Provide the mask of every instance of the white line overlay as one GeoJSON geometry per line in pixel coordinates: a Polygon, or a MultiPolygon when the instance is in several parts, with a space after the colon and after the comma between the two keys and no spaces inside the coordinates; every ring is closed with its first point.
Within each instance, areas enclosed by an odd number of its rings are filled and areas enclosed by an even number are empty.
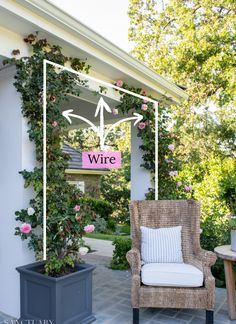
{"type": "Polygon", "coordinates": [[[158,200],[158,187],[159,189],[158,182],[158,109],[159,103],[157,102],[154,103],[155,117],[155,200],[158,200]]]}
{"type": "Polygon", "coordinates": [[[51,65],[62,70],[70,72],[86,79],[94,81],[99,83],[103,85],[117,90],[122,92],[152,103],[155,111],[155,200],[158,200],[158,102],[148,97],[140,95],[131,91],[121,88],[115,85],[98,79],[83,73],[76,71],[72,69],[50,61],[45,59],[43,61],[43,260],[46,260],[47,256],[47,235],[46,237],[47,231],[47,185],[47,154],[46,139],[47,135],[46,128],[47,104],[47,78],[46,80],[47,72],[47,64],[51,65]]]}

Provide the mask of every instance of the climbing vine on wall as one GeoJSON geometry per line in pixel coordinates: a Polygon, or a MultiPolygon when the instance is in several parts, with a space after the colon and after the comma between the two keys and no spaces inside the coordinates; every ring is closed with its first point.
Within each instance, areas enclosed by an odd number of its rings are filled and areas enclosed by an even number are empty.
{"type": "MultiPolygon", "coordinates": [[[[65,171],[67,167],[68,156],[62,152],[61,145],[62,139],[66,132],[67,126],[65,118],[61,114],[60,106],[63,102],[68,100],[68,93],[79,96],[78,82],[82,82],[85,87],[87,82],[79,80],[78,76],[64,70],[57,69],[47,64],[47,181],[47,268],[50,273],[64,272],[67,265],[72,265],[77,262],[79,247],[78,240],[84,232],[84,225],[95,217],[90,207],[85,205],[79,206],[78,202],[82,193],[66,182],[65,171]]],[[[79,59],[66,57],[59,46],[49,44],[46,39],[38,39],[37,35],[31,34],[23,40],[32,47],[33,52],[30,57],[18,57],[20,50],[13,50],[11,59],[5,60],[3,64],[15,64],[16,68],[15,82],[14,84],[22,99],[22,114],[27,119],[29,137],[35,144],[37,164],[33,171],[24,170],[20,172],[25,180],[25,187],[33,187],[35,193],[34,198],[30,200],[28,208],[16,212],[16,218],[22,225],[16,228],[15,234],[24,239],[28,239],[29,247],[34,250],[38,259],[42,258],[43,243],[42,234],[43,212],[43,171],[42,167],[43,157],[43,63],[44,59],[63,65],[68,64],[77,71],[89,73],[90,66],[86,62],[79,59]]],[[[159,109],[159,198],[175,198],[178,193],[175,178],[179,162],[174,155],[173,143],[174,139],[167,129],[168,121],[168,109],[161,105],[159,109]]],[[[155,165],[154,154],[155,150],[154,131],[154,113],[152,104],[121,92],[121,103],[117,108],[124,113],[135,111],[141,113],[144,118],[138,125],[138,136],[142,138],[143,161],[142,166],[154,173],[155,165]]],[[[117,85],[129,90],[146,95],[142,89],[135,89],[118,80],[117,85]]],[[[146,197],[153,198],[153,192],[151,188],[146,197]]]]}
{"type": "MultiPolygon", "coordinates": [[[[61,140],[66,131],[67,126],[65,119],[61,114],[60,105],[68,99],[67,93],[79,95],[78,87],[74,83],[79,80],[75,75],[66,71],[56,69],[48,64],[47,69],[47,175],[47,261],[46,269],[50,273],[62,273],[68,265],[72,265],[77,261],[80,244],[79,240],[84,232],[84,226],[95,216],[87,204],[78,205],[81,192],[66,182],[65,171],[67,167],[68,156],[61,151],[61,140]]],[[[23,40],[33,48],[32,56],[17,58],[18,50],[13,51],[13,58],[2,63],[7,64],[15,64],[16,68],[15,82],[14,84],[22,99],[22,114],[27,120],[29,137],[35,144],[37,164],[33,171],[24,170],[20,172],[25,180],[25,187],[33,187],[35,194],[34,198],[29,201],[29,208],[16,211],[16,218],[22,225],[16,228],[15,235],[20,235],[22,239],[28,239],[29,247],[34,250],[37,258],[42,259],[43,243],[42,233],[43,213],[43,170],[42,166],[43,158],[43,60],[46,59],[62,65],[68,63],[76,70],[88,73],[89,67],[86,62],[78,59],[69,58],[63,55],[59,46],[51,45],[44,39],[37,39],[37,35],[32,34],[23,40]]]]}
{"type": "MultiPolygon", "coordinates": [[[[178,171],[181,167],[181,162],[175,154],[175,142],[178,142],[178,136],[168,131],[171,118],[169,108],[164,104],[164,100],[159,100],[158,114],[159,118],[158,123],[158,167],[159,171],[158,178],[159,185],[158,196],[159,199],[175,199],[185,197],[187,192],[192,190],[192,188],[186,190],[186,186],[182,182],[178,181],[178,171]]],[[[155,163],[155,110],[153,104],[149,102],[124,93],[120,91],[121,97],[121,104],[117,107],[124,113],[131,113],[136,112],[143,115],[143,120],[138,125],[138,137],[140,137],[142,141],[140,147],[143,152],[143,161],[141,166],[150,171],[153,176],[153,186],[146,195],[147,199],[154,199],[155,195],[154,185],[155,163]]],[[[146,91],[140,88],[135,88],[129,86],[121,80],[117,80],[116,85],[144,96],[151,97],[146,91]]]]}

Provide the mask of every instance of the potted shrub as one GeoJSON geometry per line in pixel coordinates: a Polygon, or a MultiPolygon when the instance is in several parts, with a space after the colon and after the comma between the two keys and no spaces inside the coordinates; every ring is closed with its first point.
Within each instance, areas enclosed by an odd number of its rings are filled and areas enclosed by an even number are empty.
{"type": "MultiPolygon", "coordinates": [[[[94,219],[95,214],[90,206],[85,202],[80,205],[78,203],[82,193],[67,182],[65,172],[67,166],[68,156],[62,152],[62,144],[67,132],[67,123],[62,115],[60,108],[61,103],[66,100],[68,92],[79,96],[74,80],[78,81],[76,76],[48,65],[47,72],[47,141],[46,145],[47,161],[47,260],[16,268],[20,274],[21,290],[21,320],[35,320],[39,322],[43,320],[56,324],[90,323],[95,319],[92,313],[92,272],[95,266],[81,263],[80,256],[87,251],[83,246],[82,236],[87,232],[92,232],[94,227],[90,222],[94,219]]],[[[86,62],[73,58],[69,58],[63,55],[59,46],[49,44],[46,39],[38,39],[36,35],[31,34],[23,40],[32,47],[32,56],[16,58],[20,54],[20,50],[13,50],[13,59],[5,60],[4,64],[16,64],[15,86],[22,99],[22,113],[28,122],[28,131],[30,140],[34,142],[35,146],[37,165],[32,171],[24,170],[20,172],[25,180],[25,187],[30,187],[34,189],[34,198],[30,200],[28,208],[16,212],[16,220],[19,222],[15,234],[28,241],[29,248],[33,249],[37,260],[43,260],[43,237],[42,233],[43,215],[43,126],[43,60],[47,59],[63,65],[67,63],[73,68],[79,71],[88,72],[89,68],[86,62]]]]}
{"type": "MultiPolygon", "coordinates": [[[[83,213],[83,206],[75,205],[70,214],[68,213],[61,223],[59,220],[59,232],[50,232],[48,236],[50,241],[54,236],[53,251],[49,244],[47,250],[48,256],[46,261],[37,262],[24,266],[18,267],[17,270],[20,274],[21,314],[20,320],[36,320],[41,321],[46,320],[50,323],[58,324],[69,323],[92,323],[95,319],[92,313],[92,272],[95,266],[81,262],[80,255],[84,255],[88,252],[88,248],[83,246],[82,234],[94,231],[94,225],[85,225],[88,218],[88,210],[86,207],[83,213]],[[68,231],[63,227],[63,223],[67,221],[68,231]]],[[[30,223],[24,223],[17,229],[24,237],[31,233],[32,229],[30,223]]],[[[31,206],[28,210],[29,217],[34,215],[35,211],[31,206]]]]}

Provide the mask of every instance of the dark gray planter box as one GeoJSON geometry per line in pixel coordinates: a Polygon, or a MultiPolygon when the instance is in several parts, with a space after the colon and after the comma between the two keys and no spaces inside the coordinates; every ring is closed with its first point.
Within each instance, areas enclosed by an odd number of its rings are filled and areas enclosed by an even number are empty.
{"type": "Polygon", "coordinates": [[[34,324],[38,324],[43,322],[50,324],[83,324],[92,323],[95,319],[92,313],[92,271],[94,270],[95,266],[88,264],[80,264],[76,266],[77,271],[61,277],[56,278],[47,276],[38,272],[39,269],[43,267],[44,262],[37,262],[26,266],[18,267],[17,270],[20,274],[20,287],[21,309],[21,316],[20,320],[35,320],[34,324]]]}

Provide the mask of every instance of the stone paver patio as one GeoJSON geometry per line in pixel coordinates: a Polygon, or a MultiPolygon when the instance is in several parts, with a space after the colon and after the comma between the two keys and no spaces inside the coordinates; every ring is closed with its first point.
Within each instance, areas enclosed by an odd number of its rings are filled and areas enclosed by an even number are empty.
{"type": "MultiPolygon", "coordinates": [[[[107,266],[112,258],[106,257],[102,257],[97,255],[89,254],[86,258],[86,262],[96,264],[96,268],[94,272],[93,291],[94,302],[93,306],[93,310],[97,319],[96,323],[111,324],[127,324],[131,323],[132,315],[130,300],[131,275],[129,271],[110,270],[107,266]]],[[[205,310],[184,310],[162,309],[155,309],[149,308],[140,310],[140,323],[151,324],[161,323],[172,324],[185,323],[204,324],[205,322],[205,310]]],[[[215,324],[223,324],[236,323],[236,321],[230,321],[228,317],[226,297],[226,290],[217,288],[216,293],[215,324]]]]}
{"type": "MultiPolygon", "coordinates": [[[[122,271],[112,270],[107,267],[111,259],[110,257],[102,256],[91,253],[86,256],[86,262],[96,264],[96,268],[94,272],[93,281],[93,311],[96,317],[96,324],[127,324],[131,323],[132,313],[130,302],[130,298],[131,276],[129,271],[122,271]]],[[[140,324],[154,324],[158,323],[175,324],[184,324],[188,323],[197,324],[205,324],[205,310],[186,310],[164,309],[155,309],[149,308],[140,310],[140,324]]],[[[226,290],[217,288],[216,293],[215,324],[223,324],[236,323],[236,321],[230,321],[227,313],[226,290]]],[[[1,313],[0,314],[0,324],[18,324],[15,320],[1,313]]]]}

